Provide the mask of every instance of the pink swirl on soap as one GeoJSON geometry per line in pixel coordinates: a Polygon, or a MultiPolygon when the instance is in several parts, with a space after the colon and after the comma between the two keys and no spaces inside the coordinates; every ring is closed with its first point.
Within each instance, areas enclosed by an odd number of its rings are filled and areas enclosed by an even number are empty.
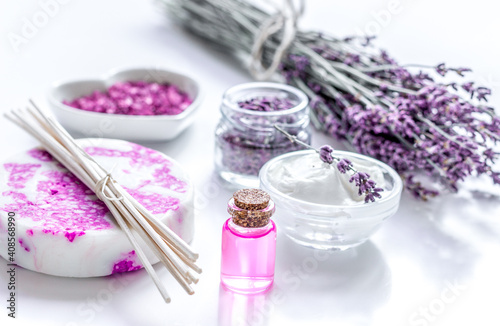
{"type": "MultiPolygon", "coordinates": [[[[151,149],[135,144],[130,144],[133,150],[127,151],[97,147],[86,147],[85,150],[88,154],[95,156],[114,157],[122,157],[129,158],[131,166],[146,167],[150,167],[158,164],[160,167],[154,170],[153,175],[154,178],[151,183],[153,185],[159,186],[176,192],[183,193],[187,191],[188,184],[184,181],[177,178],[171,174],[170,168],[172,164],[165,156],[151,149]]],[[[130,172],[124,170],[125,174],[130,172]]]]}
{"type": "Polygon", "coordinates": [[[170,170],[166,164],[153,172],[153,177],[155,178],[153,183],[156,185],[178,192],[183,193],[187,191],[187,182],[180,180],[174,176],[170,174],[170,170]]]}
{"type": "Polygon", "coordinates": [[[131,150],[127,151],[98,147],[85,147],[85,151],[89,154],[94,156],[115,157],[120,157],[129,158],[131,166],[136,166],[141,167],[145,166],[148,167],[153,165],[160,164],[170,166],[172,163],[164,156],[160,153],[156,151],[133,143],[129,143],[131,150]]]}
{"type": "Polygon", "coordinates": [[[4,167],[8,173],[9,171],[8,181],[7,185],[13,188],[17,189],[24,188],[26,183],[31,179],[32,179],[36,172],[41,166],[40,164],[36,164],[26,163],[22,164],[16,163],[5,163],[4,167]]]}
{"type": "Polygon", "coordinates": [[[139,189],[131,189],[124,187],[123,188],[131,195],[149,211],[153,214],[162,214],[168,212],[170,209],[175,211],[179,209],[180,199],[172,197],[155,193],[144,192],[139,189]]]}
{"type": "Polygon", "coordinates": [[[52,158],[51,154],[44,150],[39,148],[35,148],[29,151],[28,150],[28,155],[40,161],[45,162],[49,162],[53,161],[53,156],[52,158]]]}
{"type": "Polygon", "coordinates": [[[114,263],[112,269],[111,274],[120,273],[138,270],[138,269],[142,268],[142,266],[136,262],[137,258],[135,251],[131,251],[131,252],[124,254],[122,254],[122,258],[114,263]]]}
{"type": "MultiPolygon", "coordinates": [[[[28,202],[25,194],[14,191],[6,191],[2,193],[2,196],[11,196],[14,200],[17,203],[21,203],[28,202]]],[[[2,209],[6,212],[10,212],[10,211],[6,209],[2,209]]],[[[29,203],[31,203],[30,201],[29,203]]]]}

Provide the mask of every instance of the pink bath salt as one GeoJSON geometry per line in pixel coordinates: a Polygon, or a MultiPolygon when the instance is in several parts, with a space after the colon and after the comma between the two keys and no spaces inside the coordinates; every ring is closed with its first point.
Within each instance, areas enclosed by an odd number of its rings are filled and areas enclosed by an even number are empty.
{"type": "Polygon", "coordinates": [[[150,116],[157,115],[176,115],[181,113],[192,103],[192,99],[175,85],[164,83],[153,83],[142,81],[129,81],[125,82],[118,82],[113,85],[106,91],[94,91],[93,93],[68,101],[63,101],[63,103],[75,108],[87,111],[112,114],[150,116]]]}

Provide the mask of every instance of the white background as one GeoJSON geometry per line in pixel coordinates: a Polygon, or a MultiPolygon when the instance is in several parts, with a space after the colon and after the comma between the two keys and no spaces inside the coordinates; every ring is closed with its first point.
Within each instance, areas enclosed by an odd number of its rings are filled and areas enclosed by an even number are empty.
{"type": "MultiPolygon", "coordinates": [[[[47,322],[52,325],[370,325],[499,325],[500,263],[500,187],[492,187],[490,180],[472,180],[465,183],[459,194],[445,195],[424,204],[404,193],[399,212],[367,243],[357,249],[324,257],[294,244],[283,236],[279,237],[275,289],[267,295],[248,297],[228,294],[219,289],[220,229],[226,217],[225,204],[232,191],[221,188],[213,174],[213,132],[219,116],[218,109],[222,92],[233,85],[252,80],[244,70],[170,23],[151,2],[134,0],[73,0],[59,6],[58,12],[25,43],[16,48],[8,39],[14,34],[21,35],[25,19],[30,21],[43,9],[38,2],[1,0],[0,8],[0,113],[23,105],[29,96],[42,96],[47,87],[56,80],[97,77],[113,68],[132,66],[162,66],[194,77],[203,85],[206,96],[195,124],[175,140],[165,144],[146,144],[180,161],[190,173],[197,187],[197,205],[195,247],[200,253],[204,273],[194,296],[187,296],[165,271],[159,271],[173,298],[171,305],[165,305],[145,272],[141,271],[116,278],[68,279],[38,274],[18,268],[18,319],[24,322],[47,322]],[[310,269],[306,274],[300,272],[304,265],[310,269]],[[316,256],[317,268],[309,263],[316,256]],[[113,289],[112,284],[125,284],[113,289]]],[[[411,0],[391,1],[384,0],[336,1],[309,0],[301,26],[344,36],[364,31],[379,34],[378,44],[403,63],[447,64],[474,68],[473,79],[493,89],[492,105],[500,106],[500,64],[498,7],[494,1],[411,0]]],[[[2,117],[0,121],[0,161],[36,145],[36,141],[2,117]]],[[[4,319],[8,311],[4,308],[7,297],[6,261],[0,260],[0,316],[4,319]]],[[[327,137],[316,133],[313,144],[335,143],[327,137]]]]}

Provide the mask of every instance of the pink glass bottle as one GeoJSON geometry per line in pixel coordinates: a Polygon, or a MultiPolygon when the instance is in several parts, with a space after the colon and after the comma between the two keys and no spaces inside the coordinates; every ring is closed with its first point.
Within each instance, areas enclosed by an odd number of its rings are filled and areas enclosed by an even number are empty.
{"type": "Polygon", "coordinates": [[[248,294],[262,292],[271,287],[274,279],[276,244],[276,226],[270,218],[275,210],[274,203],[266,192],[258,189],[243,189],[236,192],[229,201],[227,210],[231,216],[224,224],[222,234],[221,282],[224,287],[236,292],[248,294]]]}

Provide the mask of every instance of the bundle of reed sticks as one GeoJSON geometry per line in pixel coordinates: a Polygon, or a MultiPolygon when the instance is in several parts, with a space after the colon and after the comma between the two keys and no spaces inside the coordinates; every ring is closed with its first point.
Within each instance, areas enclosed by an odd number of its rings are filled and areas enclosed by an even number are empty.
{"type": "Polygon", "coordinates": [[[188,294],[194,294],[191,284],[198,282],[198,278],[194,276],[192,272],[201,273],[202,269],[195,264],[199,254],[193,252],[190,246],[140,204],[114,180],[110,172],[106,170],[79,146],[69,133],[51,116],[30,100],[31,105],[23,109],[13,110],[4,115],[10,120],[39,140],[47,151],[85,184],[89,188],[104,202],[131,243],[146,270],[149,274],[165,301],[169,304],[171,300],[165,288],[139,244],[138,240],[142,239],[188,294]]]}

